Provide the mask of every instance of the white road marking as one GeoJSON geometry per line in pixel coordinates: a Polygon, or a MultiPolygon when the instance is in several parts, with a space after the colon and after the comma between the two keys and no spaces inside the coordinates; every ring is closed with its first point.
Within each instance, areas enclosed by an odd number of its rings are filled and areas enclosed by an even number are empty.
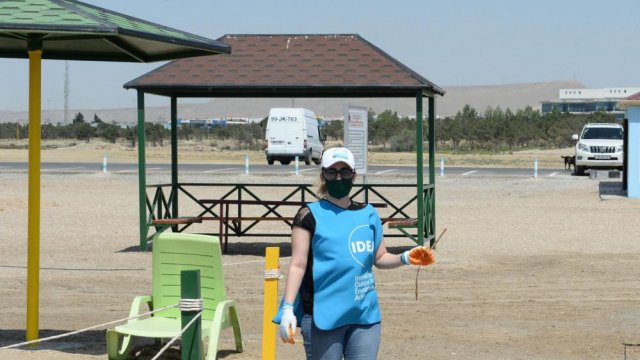
{"type": "Polygon", "coordinates": [[[161,170],[164,168],[158,167],[151,167],[153,168],[148,168],[145,170],[150,171],[161,170]]]}
{"type": "Polygon", "coordinates": [[[70,167],[66,168],[56,168],[44,169],[41,171],[66,171],[70,170],[83,169],[83,167],[70,167]]]}
{"type": "Polygon", "coordinates": [[[474,171],[470,171],[462,174],[462,176],[466,176],[477,172],[479,170],[472,170],[474,171]]]}
{"type": "Polygon", "coordinates": [[[225,171],[234,170],[238,168],[233,167],[235,168],[230,168],[216,169],[204,171],[204,173],[209,173],[225,171]]]}
{"type": "Polygon", "coordinates": [[[548,176],[552,177],[557,175],[558,173],[559,172],[554,172],[548,175],[548,176]]]}
{"type": "Polygon", "coordinates": [[[395,169],[391,169],[389,170],[380,171],[373,174],[377,175],[389,172],[395,171],[395,169]]]}
{"type": "MultiPolygon", "coordinates": [[[[304,172],[308,171],[317,170],[314,168],[307,168],[309,169],[304,169],[298,171],[300,172],[304,172]]],[[[295,173],[295,169],[294,171],[290,171],[289,173],[295,173]]]]}

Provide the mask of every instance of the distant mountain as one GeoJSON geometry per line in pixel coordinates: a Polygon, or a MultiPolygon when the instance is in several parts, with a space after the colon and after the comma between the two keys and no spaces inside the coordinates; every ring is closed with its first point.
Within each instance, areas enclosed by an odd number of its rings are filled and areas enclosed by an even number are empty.
{"type": "MultiPolygon", "coordinates": [[[[271,107],[305,107],[314,111],[317,115],[332,118],[342,117],[346,106],[350,104],[369,108],[378,113],[389,109],[395,111],[401,116],[415,116],[415,99],[411,98],[281,98],[228,98],[214,98],[207,103],[195,104],[178,104],[178,117],[183,119],[238,118],[256,119],[266,117],[271,107]]],[[[453,116],[467,104],[471,106],[481,113],[488,107],[517,110],[528,106],[540,110],[540,101],[557,99],[559,88],[586,88],[578,81],[556,81],[548,82],[479,86],[445,86],[446,96],[436,98],[436,116],[453,116]]],[[[137,116],[134,107],[125,109],[70,109],[69,114],[81,113],[90,121],[96,113],[104,122],[135,123],[137,116]]],[[[150,107],[146,109],[146,120],[152,122],[167,122],[170,118],[170,108],[166,107],[150,107]]],[[[12,112],[0,111],[0,122],[28,122],[28,112],[12,112]]],[[[52,110],[42,114],[43,123],[49,122],[56,123],[63,118],[63,110],[52,110]]],[[[425,112],[427,106],[425,101],[425,112]]]]}

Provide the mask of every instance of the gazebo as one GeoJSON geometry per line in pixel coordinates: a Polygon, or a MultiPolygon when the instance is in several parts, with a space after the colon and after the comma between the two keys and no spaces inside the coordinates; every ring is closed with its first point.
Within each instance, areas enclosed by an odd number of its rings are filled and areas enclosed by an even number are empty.
{"type": "MultiPolygon", "coordinates": [[[[144,94],[151,94],[169,97],[171,109],[171,134],[172,194],[175,194],[178,184],[177,98],[255,98],[259,97],[278,98],[321,98],[325,97],[340,98],[375,97],[416,98],[416,134],[417,216],[415,222],[405,226],[418,228],[416,242],[422,245],[426,240],[433,244],[435,231],[435,98],[445,91],[357,34],[286,34],[270,35],[228,34],[216,40],[232,46],[232,54],[224,56],[210,56],[175,60],[125,84],[124,88],[137,90],[138,106],[139,188],[140,248],[146,249],[148,229],[146,207],[147,202],[146,189],[144,130],[144,94]],[[423,143],[423,98],[428,98],[428,128],[429,174],[428,183],[424,184],[423,143]]],[[[177,199],[170,198],[172,216],[178,215],[177,199]]]]}

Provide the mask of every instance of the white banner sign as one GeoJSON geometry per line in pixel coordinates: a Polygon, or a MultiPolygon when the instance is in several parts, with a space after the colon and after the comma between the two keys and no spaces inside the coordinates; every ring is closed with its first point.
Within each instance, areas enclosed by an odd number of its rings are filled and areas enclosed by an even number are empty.
{"type": "Polygon", "coordinates": [[[368,159],[367,161],[368,127],[368,112],[366,108],[353,106],[348,106],[345,113],[344,130],[344,141],[345,147],[349,149],[353,154],[355,159],[356,173],[364,175],[367,173],[368,159]]]}

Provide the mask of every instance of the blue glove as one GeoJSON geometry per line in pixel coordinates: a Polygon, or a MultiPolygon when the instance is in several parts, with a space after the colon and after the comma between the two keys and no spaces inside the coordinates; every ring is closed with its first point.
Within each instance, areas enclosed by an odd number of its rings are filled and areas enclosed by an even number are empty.
{"type": "Polygon", "coordinates": [[[279,333],[281,338],[283,342],[287,343],[294,344],[294,336],[296,331],[297,325],[297,320],[294,314],[293,310],[293,306],[289,304],[284,304],[282,311],[282,315],[279,327],[279,333]]]}

